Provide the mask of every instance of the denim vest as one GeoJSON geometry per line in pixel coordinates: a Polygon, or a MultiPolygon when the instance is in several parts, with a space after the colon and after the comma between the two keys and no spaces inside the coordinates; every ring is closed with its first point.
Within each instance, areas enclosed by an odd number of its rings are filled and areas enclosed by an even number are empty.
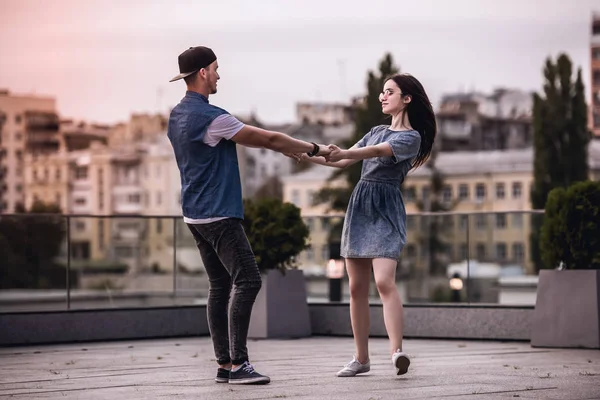
{"type": "Polygon", "coordinates": [[[168,137],[173,147],[181,179],[181,201],[183,215],[188,218],[197,219],[203,219],[221,217],[243,218],[243,209],[241,185],[235,142],[223,139],[214,147],[207,146],[202,140],[211,122],[217,117],[228,112],[221,108],[211,105],[206,97],[196,92],[187,91],[185,96],[181,101],[171,112],[168,125],[168,137]]]}

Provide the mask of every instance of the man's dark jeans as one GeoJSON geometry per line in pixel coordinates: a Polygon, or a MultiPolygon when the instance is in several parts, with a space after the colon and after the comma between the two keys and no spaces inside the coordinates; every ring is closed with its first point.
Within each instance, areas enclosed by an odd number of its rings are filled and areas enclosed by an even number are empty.
{"type": "Polygon", "coordinates": [[[230,218],[206,224],[187,224],[194,237],[206,269],[210,284],[207,311],[210,332],[218,364],[226,364],[230,362],[236,365],[249,361],[247,347],[247,337],[252,308],[261,286],[261,277],[251,248],[240,220],[235,218],[230,218]],[[235,287],[228,320],[228,306],[233,283],[235,287]]]}

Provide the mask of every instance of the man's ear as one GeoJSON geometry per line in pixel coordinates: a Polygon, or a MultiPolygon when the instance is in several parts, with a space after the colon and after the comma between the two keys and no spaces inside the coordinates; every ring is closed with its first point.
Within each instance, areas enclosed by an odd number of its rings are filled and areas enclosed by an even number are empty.
{"type": "Polygon", "coordinates": [[[205,68],[201,68],[198,72],[198,74],[202,76],[202,78],[206,78],[207,74],[207,70],[205,68]]]}

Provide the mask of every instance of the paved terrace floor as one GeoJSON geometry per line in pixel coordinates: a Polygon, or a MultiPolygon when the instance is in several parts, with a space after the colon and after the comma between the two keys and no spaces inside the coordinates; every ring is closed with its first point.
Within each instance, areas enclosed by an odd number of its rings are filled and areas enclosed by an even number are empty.
{"type": "Polygon", "coordinates": [[[209,337],[143,341],[112,342],[26,347],[0,348],[0,399],[114,399],[123,400],[146,399],[328,399],[425,399],[438,398],[459,399],[600,399],[600,351],[589,350],[539,349],[530,347],[529,343],[470,341],[406,340],[405,349],[414,358],[409,373],[402,377],[395,377],[388,355],[388,342],[383,339],[371,339],[372,372],[356,378],[336,378],[335,373],[352,355],[352,338],[316,337],[302,340],[263,340],[249,342],[252,359],[260,372],[271,376],[272,384],[264,386],[242,386],[214,383],[216,369],[209,337]]]}

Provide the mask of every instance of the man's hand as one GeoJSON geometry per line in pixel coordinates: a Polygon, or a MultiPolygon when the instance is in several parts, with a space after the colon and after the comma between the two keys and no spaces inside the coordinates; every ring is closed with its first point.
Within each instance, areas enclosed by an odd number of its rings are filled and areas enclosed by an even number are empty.
{"type": "Polygon", "coordinates": [[[347,150],[343,150],[338,147],[338,146],[331,144],[328,147],[330,151],[331,152],[327,155],[325,157],[328,162],[336,162],[342,160],[346,158],[345,156],[347,152],[347,150]]]}
{"type": "Polygon", "coordinates": [[[316,156],[323,156],[327,157],[331,152],[331,149],[326,145],[319,144],[319,150],[316,156]]]}

